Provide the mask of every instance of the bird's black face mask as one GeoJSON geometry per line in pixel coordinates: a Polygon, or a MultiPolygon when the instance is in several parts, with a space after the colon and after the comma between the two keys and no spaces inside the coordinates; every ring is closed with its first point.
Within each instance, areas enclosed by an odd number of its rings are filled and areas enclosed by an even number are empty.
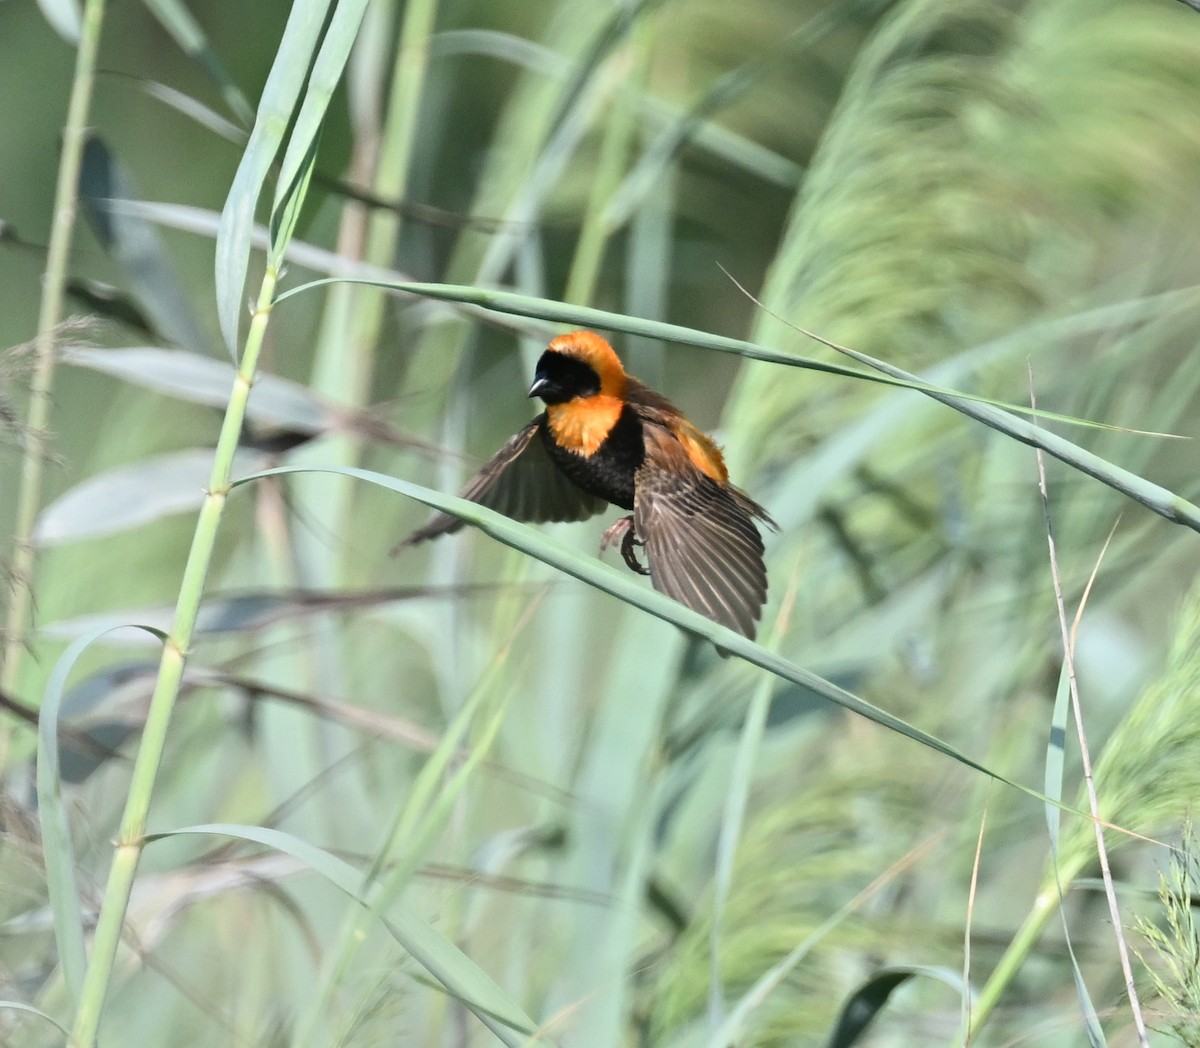
{"type": "Polygon", "coordinates": [[[600,392],[600,380],[595,370],[582,360],[553,351],[543,353],[537,365],[533,382],[528,393],[530,397],[540,397],[547,405],[564,403],[573,399],[594,396],[600,392]]]}

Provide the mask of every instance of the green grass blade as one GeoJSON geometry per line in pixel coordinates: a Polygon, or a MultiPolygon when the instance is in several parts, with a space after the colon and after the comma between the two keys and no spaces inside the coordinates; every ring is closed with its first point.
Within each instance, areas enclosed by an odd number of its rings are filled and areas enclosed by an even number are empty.
{"type": "Polygon", "coordinates": [[[154,224],[108,205],[112,199],[136,199],[139,194],[123,167],[104,141],[92,134],[85,143],[79,189],[80,201],[89,224],[104,249],[125,274],[139,304],[151,318],[154,328],[177,346],[197,351],[208,349],[211,341],[196,317],[189,296],[154,224]]]}
{"type": "MultiPolygon", "coordinates": [[[[0,688],[11,690],[19,679],[32,612],[37,565],[30,533],[41,506],[54,392],[56,362],[55,343],[63,313],[63,302],[75,223],[80,168],[95,78],[95,70],[106,7],[105,0],[87,0],[83,15],[55,189],[53,215],[38,313],[35,368],[30,387],[30,402],[24,428],[29,435],[24,451],[19,487],[15,497],[15,525],[12,530],[11,561],[6,566],[6,575],[14,581],[0,632],[0,688]]],[[[6,732],[0,735],[0,763],[10,741],[6,732]]]]}
{"type": "MultiPolygon", "coordinates": [[[[34,540],[43,548],[115,534],[185,512],[195,512],[204,497],[204,486],[210,476],[213,453],[211,448],[190,448],[151,457],[90,476],[49,504],[39,516],[34,531],[34,540]]],[[[236,472],[250,472],[267,464],[270,456],[239,449],[232,465],[236,472]]]]}
{"type": "MultiPolygon", "coordinates": [[[[383,921],[392,937],[453,996],[476,1015],[503,1043],[516,1046],[525,1042],[523,1037],[514,1035],[514,1030],[530,1035],[538,1026],[480,967],[430,925],[401,902],[393,901],[383,921]]],[[[207,824],[181,828],[166,832],[147,835],[147,843],[184,835],[216,835],[236,838],[275,849],[300,860],[361,905],[369,907],[369,901],[360,894],[364,878],[359,870],[321,848],[291,834],[265,827],[228,824],[207,824]]]]}
{"type": "Polygon", "coordinates": [[[9,1000],[0,1000],[0,1010],[9,1010],[27,1013],[38,1017],[55,1026],[64,1036],[69,1035],[69,1031],[60,1023],[49,1014],[31,1005],[21,1002],[9,1000]]]}
{"type": "MultiPolygon", "coordinates": [[[[602,329],[730,354],[748,359],[794,367],[925,393],[962,412],[970,413],[958,405],[975,403],[1008,412],[1101,430],[1117,429],[1106,424],[932,385],[918,377],[893,369],[887,374],[879,374],[891,366],[844,347],[836,347],[875,370],[863,370],[771,349],[751,341],[722,336],[675,324],[510,292],[470,286],[402,281],[380,283],[372,278],[360,282],[409,294],[558,323],[602,329]]],[[[976,351],[992,350],[1014,338],[1027,342],[1036,335],[1046,340],[1154,317],[1158,312],[1195,301],[1195,291],[1167,293],[1041,323],[977,347],[976,351]]],[[[333,277],[294,287],[279,295],[278,302],[298,293],[343,279],[333,277]]],[[[826,345],[820,337],[803,333],[826,345]]],[[[1002,422],[992,428],[1004,429],[1002,422]]]]}
{"type": "Polygon", "coordinates": [[[367,0],[341,0],[337,4],[312,66],[301,105],[281,164],[275,197],[274,211],[279,212],[306,168],[311,173],[314,146],[334,91],[340,80],[365,11],[367,0]]]}
{"type": "MultiPolygon", "coordinates": [[[[47,683],[38,722],[37,783],[38,810],[49,900],[54,923],[55,937],[64,978],[73,1006],[77,1006],[81,994],[86,964],[83,914],[76,875],[75,853],[65,806],[62,797],[58,730],[59,712],[69,676],[81,655],[102,636],[123,626],[106,626],[93,630],[75,640],[57,662],[47,683]]],[[[134,627],[143,629],[161,640],[165,635],[151,627],[134,627]]]]}
{"type": "Polygon", "coordinates": [[[227,106],[242,124],[249,125],[254,118],[254,110],[213,48],[202,28],[181,0],[144,0],[146,6],[174,39],[180,48],[200,66],[217,87],[227,106]]]}
{"type": "MultiPolygon", "coordinates": [[[[916,390],[1029,446],[1042,449],[1047,453],[1125,495],[1164,518],[1200,532],[1200,508],[1174,492],[1149,481],[1029,421],[1017,417],[986,399],[930,386],[907,372],[857,351],[845,350],[852,358],[882,373],[884,383],[916,390]]],[[[416,283],[395,284],[393,289],[449,301],[462,302],[517,315],[613,330],[740,355],[752,359],[875,381],[868,373],[767,349],[751,342],[714,335],[659,321],[644,321],[611,312],[510,293],[463,286],[416,283]]],[[[1138,315],[1150,299],[1120,307],[1138,315]]],[[[1154,302],[1159,306],[1181,301],[1177,295],[1159,296],[1154,302]]],[[[286,292],[281,299],[302,289],[286,292]]],[[[1058,417],[1058,421],[1082,421],[1058,417]]]]}
{"type": "MultiPolygon", "coordinates": [[[[243,128],[222,116],[210,107],[184,92],[155,80],[139,80],[141,88],[151,97],[193,121],[200,126],[232,143],[240,145],[246,141],[247,133],[243,128]]],[[[247,118],[247,123],[254,116],[251,110],[247,118]]]]}
{"type": "MultiPolygon", "coordinates": [[[[185,401],[220,408],[225,406],[236,372],[229,361],[187,351],[148,346],[96,349],[72,345],[59,351],[64,364],[96,370],[134,385],[185,401]]],[[[253,395],[247,405],[247,418],[263,426],[284,427],[306,433],[319,433],[335,424],[337,412],[302,384],[268,373],[261,373],[256,377],[253,395]]]]}
{"type": "Polygon", "coordinates": [[[230,354],[236,357],[241,316],[245,313],[244,293],[256,207],[269,171],[277,155],[303,89],[329,6],[329,0],[298,0],[293,6],[259,104],[256,120],[232,183],[221,217],[215,252],[215,275],[218,315],[223,336],[230,354]]]}
{"type": "Polygon", "coordinates": [[[65,41],[73,46],[78,44],[82,29],[82,14],[79,0],[37,0],[38,6],[49,25],[65,41]]]}
{"type": "Polygon", "coordinates": [[[773,682],[765,675],[753,692],[740,736],[728,787],[718,838],[713,887],[709,1005],[709,1024],[714,1028],[724,1021],[726,1011],[720,964],[720,943],[724,910],[733,882],[735,861],[772,699],[773,682]]]}
{"type": "Polygon", "coordinates": [[[674,625],[792,683],[807,688],[831,702],[913,740],[971,768],[1041,799],[1042,795],[1003,777],[945,742],[820,677],[793,664],[760,645],[634,580],[631,576],[592,557],[587,557],[545,534],[477,504],[389,476],[358,468],[283,467],[236,480],[235,487],[260,478],[296,473],[321,472],[365,481],[397,492],[433,508],[457,516],[497,540],[674,625]]]}

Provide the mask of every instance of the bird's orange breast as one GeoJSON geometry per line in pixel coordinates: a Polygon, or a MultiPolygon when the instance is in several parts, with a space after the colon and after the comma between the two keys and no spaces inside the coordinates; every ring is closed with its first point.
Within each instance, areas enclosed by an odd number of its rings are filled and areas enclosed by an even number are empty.
{"type": "Polygon", "coordinates": [[[547,406],[547,415],[551,436],[560,447],[587,457],[592,456],[607,438],[618,422],[625,402],[614,396],[598,395],[547,406]]]}

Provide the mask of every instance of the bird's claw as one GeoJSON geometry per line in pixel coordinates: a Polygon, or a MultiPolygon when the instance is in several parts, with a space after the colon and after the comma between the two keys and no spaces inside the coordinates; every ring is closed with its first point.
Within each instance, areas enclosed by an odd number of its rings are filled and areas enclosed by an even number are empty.
{"type": "Polygon", "coordinates": [[[600,549],[601,554],[620,537],[621,541],[620,550],[623,558],[628,567],[638,574],[649,575],[650,571],[639,562],[634,547],[644,545],[636,536],[633,526],[633,516],[627,516],[617,521],[603,533],[600,549]]]}

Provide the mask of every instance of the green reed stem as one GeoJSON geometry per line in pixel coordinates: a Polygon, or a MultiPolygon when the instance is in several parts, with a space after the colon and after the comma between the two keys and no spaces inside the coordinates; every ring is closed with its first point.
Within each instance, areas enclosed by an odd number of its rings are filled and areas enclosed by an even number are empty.
{"type": "Polygon", "coordinates": [[[256,367],[273,304],[278,274],[275,264],[268,263],[216,449],[209,486],[202,505],[182,581],[171,631],[164,644],[159,669],[130,783],[129,792],[106,885],[80,1001],[69,1043],[70,1048],[90,1048],[95,1042],[104,1002],[110,982],[135,876],[143,848],[148,810],[165,746],[167,730],[180,687],[207,575],[211,566],[217,533],[229,491],[232,467],[256,367]]]}
{"type": "MultiPolygon", "coordinates": [[[[1052,877],[1043,883],[1031,909],[971,1007],[968,1042],[973,1044],[988,1019],[1035,947],[1047,925],[1060,906],[1059,890],[1052,877]]],[[[1058,877],[1063,891],[1067,891],[1077,875],[1085,860],[1081,859],[1059,869],[1058,877]]]]}
{"type": "MultiPolygon", "coordinates": [[[[62,316],[66,275],[77,207],[78,183],[106,0],[86,0],[62,148],[38,322],[35,369],[31,388],[25,453],[18,493],[12,568],[12,591],[6,614],[0,663],[0,690],[14,692],[31,616],[36,561],[32,537],[36,517],[41,507],[47,432],[50,418],[55,370],[55,332],[62,316]]],[[[8,733],[0,737],[0,767],[4,764],[8,733]]]]}

